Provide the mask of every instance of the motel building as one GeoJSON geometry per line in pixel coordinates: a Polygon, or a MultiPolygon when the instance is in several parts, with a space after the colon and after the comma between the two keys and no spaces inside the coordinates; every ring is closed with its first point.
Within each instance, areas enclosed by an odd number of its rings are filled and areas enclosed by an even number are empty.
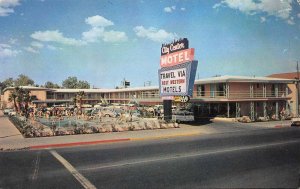
{"type": "MultiPolygon", "coordinates": [[[[230,76],[218,76],[216,77],[195,80],[193,95],[188,103],[193,106],[195,119],[201,118],[214,117],[236,118],[244,116],[248,116],[253,121],[257,120],[262,117],[267,118],[279,119],[281,112],[295,117],[297,113],[296,108],[297,101],[295,79],[287,78],[260,77],[230,76]]],[[[155,86],[125,88],[121,89],[55,89],[27,86],[23,86],[23,89],[30,90],[34,100],[31,102],[37,107],[43,107],[63,104],[68,105],[74,104],[74,98],[79,91],[85,91],[85,96],[82,103],[94,105],[101,102],[122,104],[135,103],[146,106],[162,104],[162,100],[159,96],[159,87],[155,86]]],[[[8,101],[9,96],[14,87],[3,89],[4,93],[1,98],[1,108],[13,107],[13,103],[8,101]]],[[[177,102],[172,102],[176,105],[184,105],[177,102]]]]}

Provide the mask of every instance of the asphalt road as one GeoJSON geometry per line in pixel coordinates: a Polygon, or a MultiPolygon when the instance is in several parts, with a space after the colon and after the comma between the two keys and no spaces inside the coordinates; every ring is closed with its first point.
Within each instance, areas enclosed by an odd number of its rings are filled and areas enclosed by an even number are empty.
{"type": "Polygon", "coordinates": [[[202,135],[190,137],[182,137],[158,140],[137,141],[89,146],[47,150],[4,152],[0,152],[0,188],[130,188],[249,188],[298,188],[300,184],[300,128],[281,128],[279,129],[270,129],[248,130],[210,135],[202,135]]]}

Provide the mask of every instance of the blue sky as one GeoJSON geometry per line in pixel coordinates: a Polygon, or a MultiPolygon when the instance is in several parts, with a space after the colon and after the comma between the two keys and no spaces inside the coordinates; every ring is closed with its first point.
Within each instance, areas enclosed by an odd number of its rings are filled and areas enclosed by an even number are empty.
{"type": "Polygon", "coordinates": [[[296,71],[296,60],[300,61],[300,0],[156,0],[0,0],[0,81],[10,77],[16,78],[20,74],[27,75],[40,85],[50,81],[60,84],[69,76],[75,76],[80,80],[86,80],[93,86],[101,88],[112,88],[119,85],[123,77],[130,81],[132,86],[143,86],[145,81],[151,81],[153,86],[158,84],[157,70],[159,69],[161,43],[170,42],[177,38],[187,37],[190,42],[190,47],[195,48],[195,57],[199,61],[196,78],[203,78],[218,75],[230,75],[263,76],[275,73],[296,71]]]}

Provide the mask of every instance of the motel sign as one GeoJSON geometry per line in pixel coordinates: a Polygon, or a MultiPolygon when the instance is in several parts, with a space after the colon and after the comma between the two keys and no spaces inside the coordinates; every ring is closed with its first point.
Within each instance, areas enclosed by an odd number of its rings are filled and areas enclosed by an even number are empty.
{"type": "Polygon", "coordinates": [[[194,60],[194,48],[189,48],[188,41],[185,37],[184,39],[179,40],[169,44],[163,44],[161,49],[161,53],[160,64],[161,69],[158,70],[159,82],[159,89],[161,97],[174,96],[192,96],[194,84],[198,61],[194,60]]]}

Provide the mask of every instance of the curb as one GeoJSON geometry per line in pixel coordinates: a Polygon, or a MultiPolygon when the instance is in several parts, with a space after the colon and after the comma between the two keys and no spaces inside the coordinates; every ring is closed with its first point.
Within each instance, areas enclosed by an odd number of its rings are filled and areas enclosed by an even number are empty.
{"type": "Polygon", "coordinates": [[[109,143],[121,142],[128,141],[132,141],[151,140],[156,140],[170,138],[181,137],[188,136],[192,136],[202,134],[199,132],[192,132],[194,133],[189,133],[170,135],[166,135],[153,137],[135,138],[127,138],[119,139],[105,140],[93,141],[81,142],[63,143],[52,144],[42,145],[29,146],[29,150],[46,149],[51,148],[70,147],[76,146],[91,145],[109,143]]]}
{"type": "Polygon", "coordinates": [[[29,148],[30,150],[39,149],[53,148],[62,147],[69,147],[76,146],[89,145],[105,143],[121,142],[124,141],[130,141],[129,137],[124,139],[119,139],[107,140],[93,141],[81,142],[65,143],[51,144],[43,145],[29,146],[29,148]]]}

